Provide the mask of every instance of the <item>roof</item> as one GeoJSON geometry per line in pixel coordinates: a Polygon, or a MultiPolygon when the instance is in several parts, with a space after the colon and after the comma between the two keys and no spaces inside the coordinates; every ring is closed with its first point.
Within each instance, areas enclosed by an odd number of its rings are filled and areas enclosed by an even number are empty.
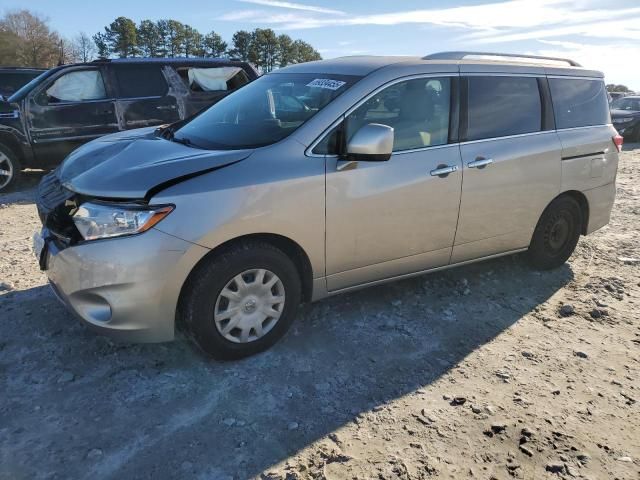
{"type": "Polygon", "coordinates": [[[573,60],[553,57],[545,57],[522,54],[510,54],[479,52],[442,52],[422,57],[400,56],[349,56],[292,65],[278,70],[271,73],[320,73],[365,76],[381,68],[399,64],[410,65],[458,65],[460,72],[467,72],[482,71],[493,72],[505,71],[517,73],[531,73],[557,75],[570,75],[596,77],[603,77],[602,73],[597,71],[585,69],[573,60]]]}
{"type": "Polygon", "coordinates": [[[418,61],[420,57],[396,56],[346,56],[325,60],[321,60],[291,65],[277,70],[271,73],[317,73],[338,74],[364,76],[380,68],[399,63],[410,61],[418,61]]]}
{"type": "Polygon", "coordinates": [[[176,63],[248,63],[238,59],[222,58],[196,57],[129,57],[125,58],[117,58],[113,59],[105,58],[95,60],[90,63],[111,63],[115,64],[124,63],[167,63],[171,64],[176,63]]]}

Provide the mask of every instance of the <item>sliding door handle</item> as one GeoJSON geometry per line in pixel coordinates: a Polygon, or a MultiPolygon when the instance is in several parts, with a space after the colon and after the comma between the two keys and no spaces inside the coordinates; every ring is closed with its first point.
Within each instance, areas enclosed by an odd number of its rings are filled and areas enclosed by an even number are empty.
{"type": "Polygon", "coordinates": [[[493,159],[489,158],[480,158],[470,162],[467,164],[468,168],[481,168],[493,163],[493,159]]]}
{"type": "Polygon", "coordinates": [[[430,175],[432,176],[436,176],[443,177],[458,170],[458,166],[454,165],[455,166],[448,166],[444,165],[446,166],[439,166],[439,167],[435,169],[430,171],[430,175]]]}

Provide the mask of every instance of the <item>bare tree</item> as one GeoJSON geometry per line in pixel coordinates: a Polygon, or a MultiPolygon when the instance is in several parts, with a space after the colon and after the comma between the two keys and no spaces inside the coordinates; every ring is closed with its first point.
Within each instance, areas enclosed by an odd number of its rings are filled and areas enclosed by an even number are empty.
{"type": "Polygon", "coordinates": [[[83,62],[83,63],[91,61],[96,55],[96,46],[91,37],[86,32],[81,32],[75,36],[71,42],[72,56],[74,62],[83,62]]]}
{"type": "Polygon", "coordinates": [[[32,13],[27,10],[14,10],[8,12],[0,21],[0,31],[7,32],[19,39],[16,49],[14,63],[21,66],[27,66],[50,67],[59,62],[59,45],[60,39],[57,33],[51,30],[47,24],[48,19],[32,13]]]}

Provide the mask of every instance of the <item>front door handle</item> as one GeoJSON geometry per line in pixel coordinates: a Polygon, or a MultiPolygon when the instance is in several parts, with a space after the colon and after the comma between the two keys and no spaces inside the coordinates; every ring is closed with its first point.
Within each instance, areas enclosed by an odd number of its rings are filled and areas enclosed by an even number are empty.
{"type": "Polygon", "coordinates": [[[470,162],[467,164],[468,168],[482,168],[492,163],[493,163],[493,159],[489,158],[480,158],[470,162]]]}
{"type": "Polygon", "coordinates": [[[443,177],[458,170],[458,166],[454,165],[455,166],[439,166],[439,167],[435,169],[430,171],[430,175],[432,176],[436,176],[443,177]]]}

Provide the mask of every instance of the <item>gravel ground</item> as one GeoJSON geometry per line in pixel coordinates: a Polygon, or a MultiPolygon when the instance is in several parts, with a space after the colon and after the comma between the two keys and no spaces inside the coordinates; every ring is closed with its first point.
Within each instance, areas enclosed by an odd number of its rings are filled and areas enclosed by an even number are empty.
{"type": "Polygon", "coordinates": [[[184,340],[156,345],[119,345],[92,333],[56,302],[30,252],[30,237],[38,222],[32,196],[39,175],[32,173],[23,192],[0,195],[0,479],[91,478],[303,479],[546,478],[635,479],[640,477],[640,315],[640,196],[640,145],[628,145],[621,159],[616,206],[609,226],[581,240],[571,261],[559,270],[543,274],[529,270],[517,256],[500,259],[335,297],[303,308],[291,332],[271,351],[236,363],[216,363],[200,356],[184,340]]]}

